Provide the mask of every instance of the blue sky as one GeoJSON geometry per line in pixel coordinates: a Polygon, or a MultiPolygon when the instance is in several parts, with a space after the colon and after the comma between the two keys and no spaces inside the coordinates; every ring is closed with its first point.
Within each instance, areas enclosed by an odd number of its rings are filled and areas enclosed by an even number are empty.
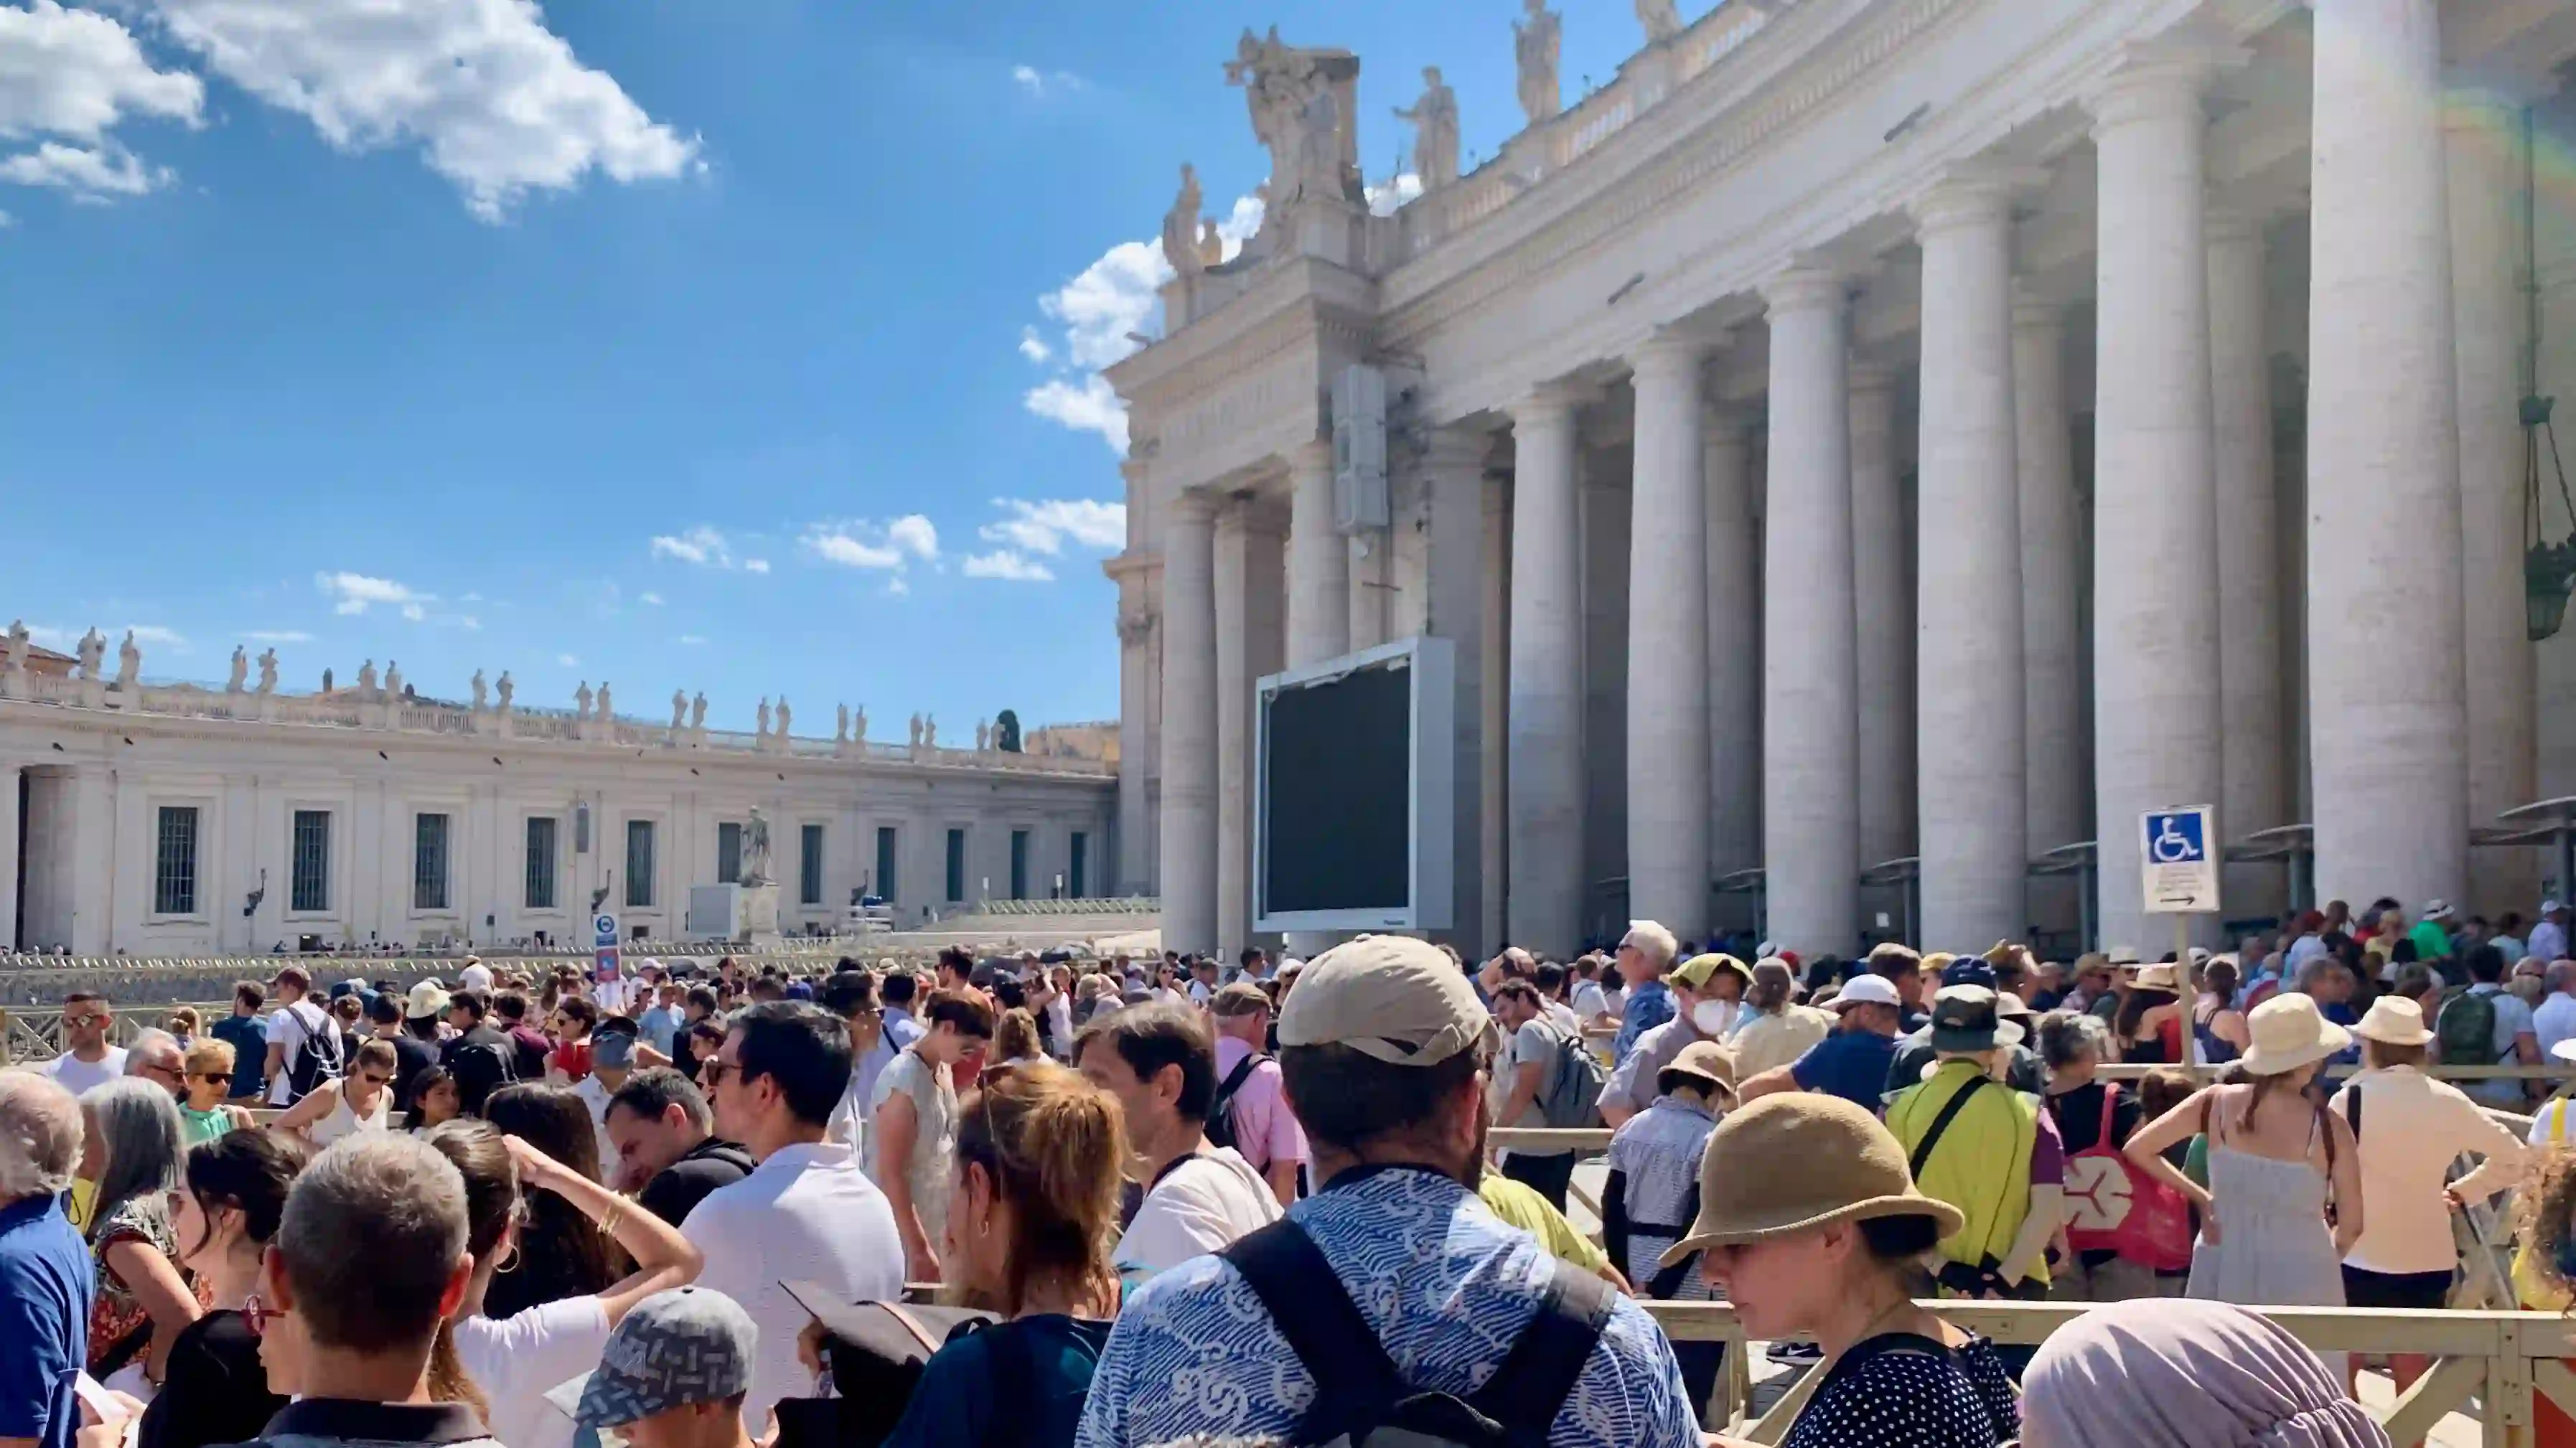
{"type": "MultiPolygon", "coordinates": [[[[793,699],[800,733],[827,732],[834,702],[865,703],[879,739],[931,709],[954,736],[1005,706],[1032,724],[1116,714],[1115,593],[1097,565],[1121,544],[1120,420],[1096,375],[1150,319],[1156,230],[1187,158],[1220,218],[1267,170],[1221,64],[1248,23],[1361,55],[1362,155],[1372,180],[1394,176],[1422,65],[1439,64],[1460,98],[1466,150],[1488,156],[1516,128],[1510,24],[1520,0],[1244,5],[815,0],[0,0],[0,491],[11,544],[0,609],[59,646],[88,626],[140,629],[147,677],[220,680],[232,645],[277,646],[288,687],[395,658],[417,689],[460,698],[474,669],[514,673],[522,704],[567,704],[577,683],[614,680],[622,711],[653,714],[675,686],[708,693],[712,723],[746,727],[760,695],[793,699]]],[[[1568,102],[1639,43],[1626,0],[1562,0],[1568,102]]]]}

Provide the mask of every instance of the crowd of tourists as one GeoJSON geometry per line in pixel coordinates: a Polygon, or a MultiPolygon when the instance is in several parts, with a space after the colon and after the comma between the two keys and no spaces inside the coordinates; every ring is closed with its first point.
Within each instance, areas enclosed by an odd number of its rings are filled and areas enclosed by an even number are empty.
{"type": "MultiPolygon", "coordinates": [[[[2378,902],[2357,916],[2336,904],[2224,952],[2145,962],[2122,950],[2051,964],[2015,943],[1957,956],[1883,945],[1854,962],[1690,947],[1641,920],[1609,952],[1554,962],[1514,948],[1480,963],[1412,938],[1366,935],[1302,961],[1266,956],[843,962],[808,975],[745,963],[534,977],[467,962],[453,981],[316,983],[303,963],[241,986],[222,1020],[176,1010],[118,1047],[109,1000],[68,998],[61,1056],[0,1079],[0,1448],[407,1443],[559,1448],[616,1438],[652,1448],[1320,1443],[1395,1429],[1442,1444],[1689,1448],[1725,1426],[1724,1343],[1670,1339],[1641,1301],[1729,1301],[1749,1336],[1816,1377],[1789,1448],[2385,1443],[2351,1395],[2355,1366],[2314,1353],[2248,1308],[2341,1304],[2438,1309],[2460,1291],[2453,1214],[2515,1192],[2522,1305],[2566,1310],[2576,1261],[2576,1179],[2563,1100],[2550,1096],[2522,1136],[2487,1109],[2550,1095],[2512,1075],[2455,1088],[2426,1067],[2576,1060],[2576,975],[2555,901],[2528,931],[2378,902]],[[2097,1303],[2033,1353],[1961,1332],[1934,1309],[1940,1297],[2097,1303]],[[1596,1236],[1569,1220],[1579,1141],[1522,1132],[1610,1127],[1596,1236]]],[[[2402,1391],[2428,1364],[2402,1355],[2386,1365],[2402,1391]]],[[[2544,1403],[2541,1442],[2576,1442],[2544,1403]]]]}

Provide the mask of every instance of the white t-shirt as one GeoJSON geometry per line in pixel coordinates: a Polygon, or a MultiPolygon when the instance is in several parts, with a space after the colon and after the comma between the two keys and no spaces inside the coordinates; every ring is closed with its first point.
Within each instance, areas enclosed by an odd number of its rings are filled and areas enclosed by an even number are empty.
{"type": "Polygon", "coordinates": [[[582,1296],[539,1305],[500,1320],[478,1316],[457,1320],[452,1329],[458,1360],[487,1400],[489,1436],[512,1448],[563,1448],[575,1440],[575,1424],[543,1397],[550,1389],[597,1369],[611,1330],[599,1297],[582,1296]]]}
{"type": "Polygon", "coordinates": [[[1239,1152],[1220,1146],[1173,1166],[1149,1191],[1113,1253],[1114,1264],[1131,1286],[1198,1256],[1209,1254],[1280,1218],[1282,1211],[1270,1186],[1239,1152]]]}
{"type": "Polygon", "coordinates": [[[292,1102],[291,1080],[301,1053],[309,1040],[322,1031],[337,1029],[322,1011],[308,1000],[300,1000],[271,1013],[264,1028],[266,1043],[285,1046],[279,1071],[270,1079],[267,1099],[273,1106],[287,1106],[292,1102]]]}
{"type": "Polygon", "coordinates": [[[122,1077],[128,1053],[125,1048],[110,1045],[97,1063],[85,1062],[67,1052],[58,1056],[45,1066],[44,1072],[76,1097],[94,1087],[122,1077]]]}
{"type": "Polygon", "coordinates": [[[847,1147],[813,1143],[776,1150],[744,1179],[713,1191],[693,1209],[680,1230],[705,1258],[697,1285],[724,1293],[743,1307],[759,1333],[743,1417],[755,1438],[768,1435],[773,1407],[782,1398],[813,1395],[813,1377],[798,1360],[797,1340],[812,1317],[781,1284],[805,1281],[847,1303],[901,1299],[904,1256],[890,1205],[847,1147]]]}
{"type": "Polygon", "coordinates": [[[1604,989],[1596,980],[1585,980],[1576,983],[1572,992],[1573,1008],[1580,1019],[1587,1022],[1612,1013],[1604,989]]]}
{"type": "Polygon", "coordinates": [[[1188,999],[1193,1005],[1203,1006],[1207,1005],[1212,996],[1211,987],[1193,978],[1188,985],[1188,999]]]}
{"type": "Polygon", "coordinates": [[[606,1114],[613,1095],[595,1070],[574,1086],[574,1095],[583,1101],[590,1114],[603,1171],[613,1176],[617,1160],[616,1146],[606,1129],[606,1114]]]}
{"type": "Polygon", "coordinates": [[[479,963],[465,966],[460,974],[460,985],[464,988],[486,991],[492,990],[493,975],[490,969],[479,963]]]}
{"type": "Polygon", "coordinates": [[[594,981],[591,988],[591,997],[601,1016],[626,1015],[632,998],[633,982],[622,978],[612,981],[594,981]]]}

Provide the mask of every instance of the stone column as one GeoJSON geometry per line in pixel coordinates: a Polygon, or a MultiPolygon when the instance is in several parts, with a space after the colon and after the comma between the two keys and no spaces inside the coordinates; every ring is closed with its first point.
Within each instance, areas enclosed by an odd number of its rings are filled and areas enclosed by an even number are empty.
{"type": "Polygon", "coordinates": [[[1168,948],[1184,952],[1218,948],[1218,671],[1213,562],[1214,505],[1205,498],[1183,494],[1172,502],[1165,515],[1162,621],[1164,670],[1160,812],[1160,895],[1163,938],[1168,948]]]}
{"type": "Polygon", "coordinates": [[[1346,615],[1348,622],[1348,649],[1354,651],[1371,648],[1388,641],[1393,555],[1391,531],[1383,529],[1365,529],[1346,539],[1346,615]]]}
{"type": "MultiPolygon", "coordinates": [[[[2079,522],[2072,476],[2072,441],[2064,381],[2064,325],[2060,305],[2024,295],[2014,308],[2014,376],[2022,600],[2022,638],[2026,772],[2025,851],[2032,858],[2088,837],[2081,688],[2079,522]]],[[[2078,922],[2078,906],[2071,883],[2059,876],[2030,882],[2033,920],[2051,929],[2073,929],[2078,922]]]]}
{"type": "Polygon", "coordinates": [[[1483,666],[1486,656],[1485,504],[1487,436],[1455,427],[1430,433],[1422,462],[1428,514],[1427,607],[1426,634],[1453,642],[1456,686],[1454,728],[1453,924],[1443,934],[1471,958],[1481,958],[1488,948],[1484,922],[1485,880],[1493,880],[1498,894],[1500,874],[1487,875],[1478,868],[1485,845],[1484,787],[1488,752],[1499,753],[1502,741],[1487,742],[1483,666]]]}
{"type": "Polygon", "coordinates": [[[1846,376],[1847,319],[1845,282],[1830,270],[1801,266],[1775,278],[1763,288],[1770,318],[1770,441],[1766,497],[1765,576],[1782,584],[1765,597],[1763,825],[1770,936],[1783,947],[1805,953],[1853,953],[1859,938],[1856,624],[1846,376]]]}
{"type": "Polygon", "coordinates": [[[20,899],[21,765],[0,765],[0,952],[23,945],[17,933],[20,899]]]}
{"type": "Polygon", "coordinates": [[[2462,587],[2463,546],[2447,189],[2441,111],[2439,22],[2435,0],[2319,0],[2315,10],[2308,432],[2309,674],[2318,898],[2459,899],[2466,883],[2468,818],[2462,587]]]}
{"type": "MultiPolygon", "coordinates": [[[[2212,364],[2213,448],[2219,577],[2223,777],[2219,819],[2228,840],[2288,822],[2284,794],[2283,685],[2278,520],[2269,360],[2264,348],[2264,241],[2261,229],[2239,214],[2214,209],[2207,219],[2209,332],[2212,364]]],[[[2285,875],[2276,863],[2226,867],[2222,879],[2228,915],[2239,917],[2276,914],[2284,903],[2285,875]]]]}
{"type": "MultiPolygon", "coordinates": [[[[2521,178],[2521,115],[2513,97],[2477,92],[2444,106],[2463,554],[2464,667],[2469,826],[2493,826],[2499,812],[2540,797],[2536,774],[2536,651],[2527,636],[2524,586],[2523,441],[2516,402],[2524,387],[2519,366],[2523,303],[2515,290],[2519,254],[2515,205],[2521,178]]],[[[2482,911],[2524,910],[2538,895],[2538,857],[2531,849],[2473,851],[2471,897],[2482,911]]]]}
{"type": "Polygon", "coordinates": [[[1507,480],[1489,476],[1480,491],[1482,617],[1485,627],[1480,646],[1482,693],[1479,708],[1484,748],[1477,785],[1480,798],[1481,838],[1477,859],[1483,880],[1482,950],[1489,956],[1506,940],[1509,869],[1508,720],[1512,487],[1507,480]]]}
{"type": "Polygon", "coordinates": [[[1152,652],[1156,646],[1156,616],[1145,578],[1132,572],[1119,579],[1120,607],[1117,624],[1120,638],[1121,753],[1116,814],[1118,837],[1115,889],[1130,896],[1148,892],[1153,843],[1148,791],[1149,761],[1148,752],[1152,652]]]}
{"type": "Polygon", "coordinates": [[[1349,649],[1349,571],[1347,542],[1334,528],[1333,457],[1330,441],[1317,440],[1296,448],[1289,456],[1291,515],[1288,535],[1286,657],[1288,667],[1298,667],[1338,656],[1349,649]]]}
{"type": "Polygon", "coordinates": [[[1254,742],[1254,695],[1258,679],[1283,667],[1282,541],[1277,521],[1257,498],[1241,497],[1229,500],[1217,515],[1214,534],[1218,791],[1217,942],[1229,957],[1252,941],[1253,849],[1257,764],[1254,742]]]}
{"type": "Polygon", "coordinates": [[[1849,367],[1850,475],[1856,641],[1859,855],[1863,867],[1913,853],[1916,809],[1913,675],[1917,642],[1905,519],[1893,436],[1895,373],[1885,365],[1856,362],[1849,367]]]}
{"type": "Polygon", "coordinates": [[[1913,205],[1923,258],[1919,459],[1919,726],[1922,946],[1969,951],[2026,935],[2027,821],[2020,538],[2012,343],[2010,175],[1963,172],[1940,182],[1913,205]]]}
{"type": "Polygon", "coordinates": [[[1762,859],[1759,812],[1762,772],[1762,693],[1759,660],[1762,612],[1758,588],[1760,549],[1754,520],[1749,431],[1751,420],[1741,408],[1712,404],[1704,414],[1702,471],[1706,494],[1707,686],[1709,721],[1709,846],[1713,876],[1756,867],[1762,859]]]}
{"type": "Polygon", "coordinates": [[[1676,335],[1655,338],[1632,355],[1635,412],[1631,497],[1629,620],[1626,727],[1628,872],[1632,915],[1661,921],[1683,939],[1705,939],[1710,916],[1708,618],[1706,559],[1707,507],[1700,370],[1709,344],[1705,338],[1676,335]]]}
{"type": "Polygon", "coordinates": [[[2153,807],[2217,803],[2222,783],[2217,549],[2206,278],[2203,92],[2210,64],[2196,55],[2152,53],[2125,66],[2090,96],[2099,167],[2095,475],[2095,752],[2102,942],[2109,947],[2165,948],[2164,926],[2150,939],[2141,890],[2141,815],[2153,807]]]}
{"type": "Polygon", "coordinates": [[[1513,407],[1515,434],[1509,645],[1509,899],[1506,936],[1509,942],[1546,954],[1570,951],[1578,940],[1582,882],[1581,623],[1576,409],[1584,395],[1549,385],[1513,407]]]}

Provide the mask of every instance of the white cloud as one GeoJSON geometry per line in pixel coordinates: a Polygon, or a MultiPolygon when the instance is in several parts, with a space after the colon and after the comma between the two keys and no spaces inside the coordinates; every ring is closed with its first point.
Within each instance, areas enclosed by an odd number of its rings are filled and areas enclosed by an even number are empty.
{"type": "Polygon", "coordinates": [[[350,572],[318,573],[315,578],[317,586],[336,600],[335,612],[344,615],[362,615],[375,603],[397,607],[405,618],[417,622],[425,618],[425,604],[436,601],[434,596],[416,591],[398,582],[350,572]]]}
{"type": "Polygon", "coordinates": [[[885,590],[887,595],[891,597],[904,597],[909,595],[910,589],[908,582],[900,574],[889,579],[885,590]]]}
{"type": "Polygon", "coordinates": [[[134,0],[149,5],[168,34],[218,74],[268,103],[306,116],[329,144],[347,153],[415,144],[431,169],[460,187],[474,215],[495,222],[531,190],[568,191],[594,170],[620,182],[677,176],[697,163],[698,143],[653,120],[607,73],[582,65],[567,42],[549,30],[536,0],[134,0]]]}
{"type": "Polygon", "coordinates": [[[939,554],[936,527],[924,516],[911,513],[880,527],[863,520],[812,524],[800,540],[801,547],[826,562],[861,570],[901,572],[910,560],[935,561],[939,554]]]}
{"type": "Polygon", "coordinates": [[[147,194],[174,179],[175,173],[166,168],[149,168],[130,152],[111,143],[92,148],[46,140],[33,151],[0,158],[0,183],[65,189],[78,200],[97,201],[147,194]]]}
{"type": "Polygon", "coordinates": [[[187,70],[155,70],[134,35],[118,20],[91,10],[67,9],[54,0],[35,0],[29,8],[0,7],[0,138],[60,137],[0,160],[0,182],[65,189],[77,199],[95,201],[142,194],[169,180],[171,172],[142,163],[110,132],[130,116],[197,124],[202,120],[204,84],[187,70]]]}
{"type": "Polygon", "coordinates": [[[726,538],[711,526],[700,524],[679,535],[657,535],[650,540],[649,555],[655,558],[669,557],[695,565],[728,568],[734,565],[726,538]]]}
{"type": "Polygon", "coordinates": [[[979,536],[988,541],[1051,556],[1058,555],[1067,539],[1082,547],[1105,550],[1123,547],[1126,535],[1125,504],[1087,500],[1049,500],[1036,502],[1014,499],[996,499],[993,504],[1010,515],[980,529],[979,536]]]}
{"type": "Polygon", "coordinates": [[[1044,72],[1023,62],[1013,66],[1010,74],[1013,82],[1029,98],[1041,100],[1086,89],[1089,83],[1076,74],[1061,70],[1044,72]]]}
{"type": "Polygon", "coordinates": [[[991,553],[966,557],[962,566],[967,577],[1026,582],[1053,582],[1054,574],[1044,564],[1031,560],[1012,550],[1002,549],[991,553]]]}
{"type": "MultiPolygon", "coordinates": [[[[1060,288],[1039,298],[1040,312],[1063,328],[1062,354],[1070,374],[1049,379],[1022,395],[1025,410],[1075,430],[1096,432],[1122,456],[1128,446],[1124,406],[1100,371],[1135,353],[1141,344],[1133,337],[1145,334],[1160,311],[1159,288],[1174,275],[1157,242],[1139,240],[1117,243],[1060,288]]],[[[1259,197],[1244,196],[1216,223],[1225,259],[1237,257],[1244,242],[1259,231],[1265,208],[1259,197]]],[[[1031,329],[1024,329],[1019,351],[1032,362],[1048,361],[1058,353],[1031,329]]]]}
{"type": "Polygon", "coordinates": [[[60,626],[38,624],[27,626],[31,641],[38,645],[61,652],[71,652],[82,632],[60,626]]]}
{"type": "Polygon", "coordinates": [[[301,644],[313,642],[314,636],[307,632],[296,630],[281,630],[269,631],[248,631],[245,635],[247,641],[268,644],[301,644]]]}
{"type": "Polygon", "coordinates": [[[1422,194],[1422,187],[1419,176],[1413,173],[1401,173],[1390,182],[1380,185],[1371,185],[1364,188],[1365,199],[1371,214],[1382,217],[1391,216],[1398,208],[1422,194]]]}
{"type": "Polygon", "coordinates": [[[1032,413],[1078,431],[1097,431],[1123,457],[1128,445],[1127,421],[1124,405],[1104,376],[1092,372],[1077,383],[1059,379],[1050,380],[1024,394],[1023,406],[1032,413]]]}
{"type": "Polygon", "coordinates": [[[567,668],[577,668],[581,662],[578,657],[569,653],[559,653],[556,657],[556,662],[561,666],[567,668]]]}
{"type": "Polygon", "coordinates": [[[186,652],[190,649],[188,640],[176,631],[165,626],[135,624],[127,626],[122,632],[131,633],[139,647],[157,646],[169,648],[175,652],[186,652]]]}
{"type": "Polygon", "coordinates": [[[664,599],[657,593],[648,591],[639,595],[638,601],[644,605],[658,607],[664,605],[664,599]]]}
{"type": "Polygon", "coordinates": [[[677,645],[688,647],[697,647],[704,646],[707,641],[703,636],[691,634],[685,634],[677,637],[674,641],[677,645]]]}
{"type": "Polygon", "coordinates": [[[768,560],[759,558],[752,558],[746,560],[743,566],[746,572],[758,575],[767,575],[771,570],[771,565],[768,560]]]}

